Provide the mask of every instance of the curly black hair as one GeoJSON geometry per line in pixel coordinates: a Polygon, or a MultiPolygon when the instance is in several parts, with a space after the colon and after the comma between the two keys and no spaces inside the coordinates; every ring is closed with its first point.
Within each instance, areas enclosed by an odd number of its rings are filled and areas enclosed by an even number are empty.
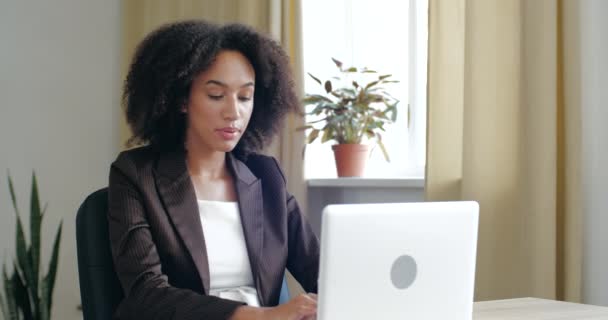
{"type": "Polygon", "coordinates": [[[216,25],[202,20],[191,20],[165,25],[149,34],[138,46],[124,85],[123,100],[127,119],[133,134],[126,145],[147,144],[160,150],[171,150],[183,148],[187,123],[187,115],[181,112],[181,107],[187,103],[192,82],[199,73],[206,70],[214,61],[219,52],[223,50],[236,50],[243,54],[253,66],[255,73],[254,107],[249,124],[238,144],[232,152],[237,158],[246,159],[249,154],[259,152],[269,143],[282,126],[285,115],[289,112],[301,112],[288,57],[279,44],[249,27],[241,24],[216,25]]]}

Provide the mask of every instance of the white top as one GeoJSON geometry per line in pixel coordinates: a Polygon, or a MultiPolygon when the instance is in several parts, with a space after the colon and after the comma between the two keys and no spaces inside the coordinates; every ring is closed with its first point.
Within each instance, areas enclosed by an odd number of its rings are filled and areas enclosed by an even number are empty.
{"type": "Polygon", "coordinates": [[[210,295],[243,302],[251,306],[259,306],[259,301],[252,274],[237,202],[229,202],[202,200],[198,200],[199,214],[204,234],[209,264],[210,278],[210,295]]]}

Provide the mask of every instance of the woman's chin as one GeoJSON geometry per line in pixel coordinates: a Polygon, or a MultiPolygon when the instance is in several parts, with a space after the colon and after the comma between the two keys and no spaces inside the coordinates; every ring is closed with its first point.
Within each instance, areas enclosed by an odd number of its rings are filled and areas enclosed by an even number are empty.
{"type": "Polygon", "coordinates": [[[236,143],[225,143],[219,146],[218,145],[217,151],[225,152],[227,153],[233,151],[236,146],[236,143]]]}

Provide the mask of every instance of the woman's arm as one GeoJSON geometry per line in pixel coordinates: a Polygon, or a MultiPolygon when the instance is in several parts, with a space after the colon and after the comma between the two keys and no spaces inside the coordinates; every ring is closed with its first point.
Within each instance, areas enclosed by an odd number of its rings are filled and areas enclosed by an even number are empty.
{"type": "Polygon", "coordinates": [[[288,221],[288,249],[287,268],[296,279],[302,286],[306,292],[317,293],[319,269],[319,259],[320,253],[319,242],[310,225],[301,212],[296,199],[288,193],[287,197],[288,221]]]}
{"type": "Polygon", "coordinates": [[[286,179],[282,170],[276,158],[270,157],[276,169],[283,179],[288,219],[287,233],[288,243],[288,247],[287,268],[295,278],[302,286],[306,292],[317,293],[319,269],[320,249],[318,237],[314,233],[309,223],[302,213],[295,197],[286,191],[286,179]]]}
{"type": "Polygon", "coordinates": [[[162,273],[160,258],[144,210],[140,192],[136,185],[135,171],[130,161],[121,161],[119,165],[113,164],[110,173],[109,196],[109,210],[108,214],[110,239],[115,269],[125,294],[125,299],[119,308],[117,316],[120,319],[169,319],[191,320],[212,319],[227,319],[242,303],[200,294],[191,290],[174,287],[169,284],[167,276],[162,273]]]}

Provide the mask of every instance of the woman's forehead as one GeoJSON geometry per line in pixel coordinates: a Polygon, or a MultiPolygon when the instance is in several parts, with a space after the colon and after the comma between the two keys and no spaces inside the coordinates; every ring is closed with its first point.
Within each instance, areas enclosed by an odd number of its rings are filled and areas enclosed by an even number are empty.
{"type": "Polygon", "coordinates": [[[226,50],[224,51],[220,51],[212,63],[208,68],[197,75],[197,79],[195,81],[205,84],[234,87],[238,87],[247,86],[254,83],[255,79],[255,70],[247,58],[241,53],[237,51],[226,50]]]}

